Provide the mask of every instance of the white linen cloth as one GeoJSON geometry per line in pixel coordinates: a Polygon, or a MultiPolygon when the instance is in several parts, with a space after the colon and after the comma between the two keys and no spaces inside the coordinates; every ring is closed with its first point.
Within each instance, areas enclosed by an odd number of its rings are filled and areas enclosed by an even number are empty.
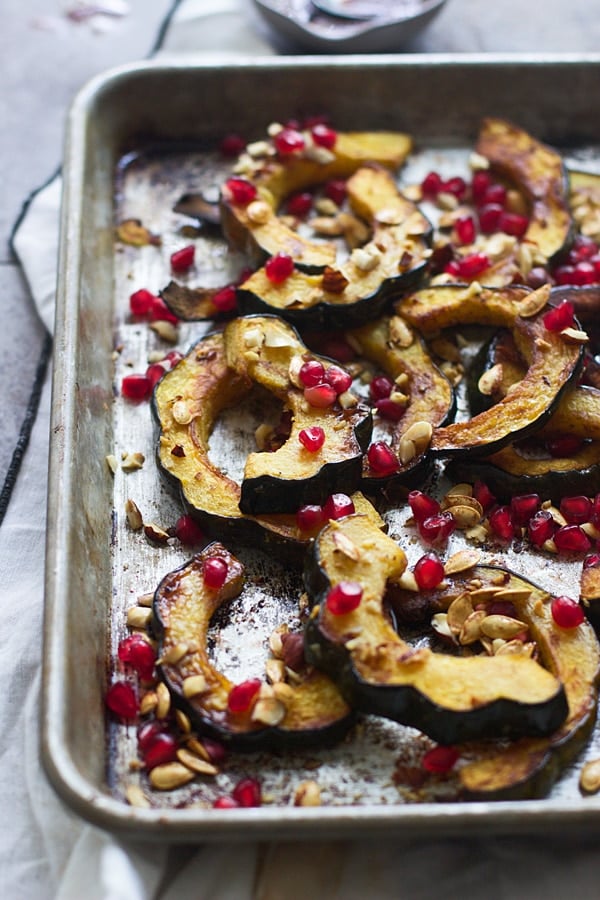
{"type": "MultiPolygon", "coordinates": [[[[278,843],[168,848],[119,841],[82,822],[63,806],[47,783],[39,765],[38,734],[46,479],[50,397],[48,376],[28,449],[0,534],[0,570],[4,573],[0,590],[0,684],[0,752],[3,765],[4,808],[0,827],[4,857],[0,869],[0,898],[7,900],[302,900],[377,900],[466,897],[505,900],[561,900],[574,893],[582,900],[600,897],[600,867],[594,841],[563,835],[557,839],[523,837],[390,840],[363,840],[314,844],[278,843]]],[[[185,0],[173,17],[165,45],[166,49],[272,53],[260,29],[250,29],[240,0],[185,0]]],[[[34,197],[13,241],[41,317],[48,329],[52,330],[60,187],[58,178],[34,197]]]]}

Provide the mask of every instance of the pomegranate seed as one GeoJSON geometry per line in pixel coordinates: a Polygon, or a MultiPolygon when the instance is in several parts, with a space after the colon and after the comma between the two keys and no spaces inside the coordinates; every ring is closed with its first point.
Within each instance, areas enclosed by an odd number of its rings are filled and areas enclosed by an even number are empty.
{"type": "Polygon", "coordinates": [[[367,459],[369,466],[374,473],[378,475],[391,475],[399,469],[399,464],[398,459],[389,446],[383,441],[376,441],[369,446],[367,452],[367,459]]]}
{"type": "Polygon", "coordinates": [[[181,351],[175,350],[170,350],[165,356],[162,361],[164,363],[168,363],[169,367],[172,368],[176,365],[183,359],[183,355],[181,351]]]}
{"type": "Polygon", "coordinates": [[[572,326],[574,322],[574,308],[572,303],[567,300],[563,300],[559,305],[551,309],[544,315],[543,320],[544,325],[548,331],[555,332],[559,332],[568,327],[572,326]]]}
{"type": "Polygon", "coordinates": [[[285,127],[276,135],[273,140],[276,151],[282,156],[286,156],[303,151],[305,144],[305,139],[301,132],[292,127],[285,127]]]}
{"type": "Polygon", "coordinates": [[[458,278],[459,276],[460,268],[459,264],[457,260],[452,259],[446,263],[443,268],[443,272],[451,275],[458,278]]]}
{"type": "Polygon", "coordinates": [[[579,525],[566,525],[557,529],[553,537],[554,542],[559,552],[570,553],[568,552],[581,553],[585,553],[590,549],[591,543],[589,538],[579,525]]]}
{"type": "Polygon", "coordinates": [[[203,737],[201,740],[202,745],[212,763],[217,764],[224,762],[228,755],[228,751],[224,745],[217,741],[207,737],[203,737]]]}
{"type": "Polygon", "coordinates": [[[236,286],[232,284],[230,285],[226,285],[215,293],[212,298],[212,305],[220,312],[229,312],[235,310],[237,303],[237,293],[236,286]]]}
{"type": "Polygon", "coordinates": [[[168,321],[175,325],[179,321],[177,316],[172,312],[162,298],[157,297],[154,302],[149,317],[151,321],[168,321]]]}
{"type": "Polygon", "coordinates": [[[335,365],[330,365],[325,371],[324,376],[325,382],[330,385],[335,389],[337,395],[341,394],[348,390],[352,384],[352,376],[345,370],[335,365]]]}
{"type": "Polygon", "coordinates": [[[224,136],[220,142],[219,149],[222,155],[228,158],[233,158],[238,156],[244,150],[246,145],[244,140],[239,134],[231,133],[224,136]]]}
{"type": "Polygon", "coordinates": [[[224,585],[227,576],[228,568],[227,562],[222,557],[212,557],[205,560],[203,566],[203,581],[206,586],[213,589],[218,589],[224,585]]]}
{"type": "Polygon", "coordinates": [[[154,363],[149,366],[146,371],[145,376],[149,381],[152,387],[152,388],[158,383],[165,373],[166,370],[162,364],[158,363],[154,363]]]}
{"type": "Polygon", "coordinates": [[[506,234],[516,237],[523,237],[526,232],[529,225],[529,221],[527,217],[519,214],[507,211],[503,211],[499,217],[498,224],[498,230],[506,234]]]}
{"type": "Polygon", "coordinates": [[[554,279],[557,285],[570,285],[574,283],[574,275],[575,269],[573,265],[565,264],[557,267],[554,271],[554,279]]]}
{"type": "Polygon", "coordinates": [[[257,189],[252,183],[245,179],[240,177],[235,176],[226,180],[224,187],[225,198],[240,206],[246,206],[251,202],[257,198],[257,189]]]}
{"type": "Polygon", "coordinates": [[[334,387],[326,383],[320,383],[313,386],[304,388],[304,397],[311,406],[322,409],[327,408],[333,405],[337,398],[337,393],[334,387]]]}
{"type": "Polygon", "coordinates": [[[587,555],[584,559],[582,565],[583,569],[593,568],[600,566],[600,553],[595,552],[587,555]]]}
{"type": "Polygon", "coordinates": [[[540,504],[540,498],[538,494],[520,495],[512,498],[510,502],[510,514],[513,523],[518,526],[525,526],[533,515],[538,511],[540,504]]]}
{"type": "Polygon", "coordinates": [[[481,505],[485,513],[494,506],[496,502],[496,498],[487,485],[487,484],[479,480],[473,484],[473,496],[481,505]]]}
{"type": "Polygon", "coordinates": [[[444,192],[449,193],[460,199],[461,199],[465,196],[467,187],[464,179],[459,176],[455,176],[443,182],[441,189],[444,192]]]}
{"type": "Polygon", "coordinates": [[[325,521],[333,519],[335,520],[355,513],[355,505],[351,498],[347,494],[341,493],[334,493],[328,497],[323,507],[323,516],[325,521]]]}
{"type": "Polygon", "coordinates": [[[229,691],[227,703],[229,711],[233,713],[242,713],[248,711],[253,704],[262,685],[261,679],[249,679],[233,686],[229,691]]]}
{"type": "Polygon", "coordinates": [[[511,510],[509,506],[504,505],[499,507],[490,514],[489,523],[491,530],[494,535],[502,540],[507,541],[511,540],[515,535],[514,525],[511,514],[511,510]]]}
{"type": "Polygon", "coordinates": [[[357,582],[346,580],[342,580],[331,588],[327,594],[326,603],[327,610],[334,615],[345,615],[355,610],[360,604],[363,592],[362,586],[357,582]]]}
{"type": "Polygon", "coordinates": [[[582,260],[575,265],[573,275],[573,284],[580,286],[592,284],[596,283],[597,277],[595,267],[590,261],[582,260]]]}
{"type": "Polygon", "coordinates": [[[534,266],[527,275],[526,280],[527,286],[536,289],[552,281],[550,274],[543,266],[534,266]]]}
{"type": "Polygon", "coordinates": [[[425,770],[431,773],[439,774],[443,774],[451,770],[459,759],[459,754],[457,750],[451,747],[439,745],[426,752],[422,759],[422,765],[425,770]]]}
{"type": "Polygon", "coordinates": [[[475,203],[479,204],[482,202],[486,192],[492,182],[491,177],[488,171],[482,170],[475,172],[472,179],[471,188],[472,197],[475,203]]]}
{"type": "Polygon", "coordinates": [[[256,779],[252,778],[244,778],[237,783],[232,792],[232,799],[241,807],[247,808],[256,807],[260,807],[262,803],[262,795],[260,782],[256,779]]]}
{"type": "Polygon", "coordinates": [[[437,500],[426,494],[418,490],[414,490],[408,493],[408,502],[414,517],[417,523],[424,521],[428,517],[438,515],[441,510],[440,505],[437,500]]]}
{"type": "Polygon", "coordinates": [[[545,443],[546,448],[551,456],[555,458],[567,458],[578,452],[581,448],[583,444],[583,440],[575,436],[569,435],[561,435],[547,440],[545,443]]]}
{"type": "Polygon", "coordinates": [[[117,654],[120,661],[129,666],[136,671],[143,680],[151,680],[154,672],[155,656],[155,652],[149,643],[143,638],[141,634],[134,633],[121,640],[118,646],[117,654]]]}
{"type": "Polygon", "coordinates": [[[590,257],[590,262],[593,264],[597,278],[600,278],[600,253],[597,252],[594,256],[590,257]]]}
{"type": "Polygon", "coordinates": [[[406,407],[399,403],[388,397],[384,397],[376,401],[375,408],[378,414],[384,419],[395,422],[400,420],[405,413],[406,407]]]}
{"type": "Polygon", "coordinates": [[[145,317],[151,314],[154,303],[160,299],[148,290],[142,288],[131,294],[129,300],[131,314],[135,316],[145,317]]]}
{"type": "Polygon", "coordinates": [[[435,197],[442,189],[443,181],[439,173],[431,170],[425,177],[421,183],[421,189],[424,197],[435,197]]]}
{"type": "Polygon", "coordinates": [[[130,374],[123,378],[121,384],[121,392],[123,397],[133,401],[142,401],[148,399],[152,392],[153,386],[150,380],[145,374],[130,374]]]}
{"type": "Polygon", "coordinates": [[[185,514],[180,517],[175,524],[174,531],[176,538],[183,544],[189,546],[193,546],[205,543],[206,539],[204,533],[196,521],[189,515],[185,514]]]}
{"type": "Polygon", "coordinates": [[[429,590],[434,588],[440,584],[444,578],[445,573],[443,564],[435,552],[429,552],[420,557],[414,567],[413,573],[418,586],[422,590],[429,590]]]}
{"type": "Polygon", "coordinates": [[[456,522],[450,511],[446,511],[435,515],[429,516],[420,522],[418,522],[418,530],[421,537],[427,544],[440,544],[445,543],[454,531],[456,527],[456,522]]]}
{"type": "Polygon", "coordinates": [[[138,710],[138,702],[135,690],[129,682],[117,681],[108,690],[105,697],[105,701],[108,709],[120,718],[126,720],[132,720],[137,716],[138,710]]]}
{"type": "Polygon", "coordinates": [[[308,192],[302,192],[300,193],[294,194],[288,198],[286,205],[287,213],[298,218],[305,218],[311,211],[313,203],[313,196],[308,192]]]}
{"type": "Polygon", "coordinates": [[[229,809],[238,808],[241,806],[237,801],[230,797],[224,796],[216,798],[212,805],[216,809],[229,809]]]}
{"type": "Polygon", "coordinates": [[[502,185],[498,183],[490,183],[483,195],[482,202],[483,205],[491,204],[496,204],[503,207],[506,205],[507,193],[506,188],[502,185]]]}
{"type": "Polygon", "coordinates": [[[475,223],[472,216],[463,216],[456,219],[454,223],[454,231],[458,242],[463,245],[473,244],[476,236],[476,230],[475,223]]]}
{"type": "Polygon", "coordinates": [[[392,380],[385,375],[379,375],[372,379],[369,385],[369,394],[370,398],[374,403],[378,400],[388,398],[390,395],[394,387],[392,380]]]}
{"type": "Polygon", "coordinates": [[[598,251],[598,247],[593,238],[582,234],[578,234],[575,239],[572,247],[569,253],[569,257],[570,261],[575,263],[589,259],[595,256],[598,251]]]}
{"type": "Polygon", "coordinates": [[[170,259],[170,264],[173,271],[178,272],[184,272],[188,270],[193,266],[195,259],[195,249],[194,245],[189,245],[171,254],[170,259]]]}
{"type": "Polygon", "coordinates": [[[312,531],[321,525],[324,521],[323,508],[318,505],[306,505],[299,508],[296,514],[296,523],[300,531],[312,531]]]}
{"type": "Polygon", "coordinates": [[[548,540],[552,538],[557,527],[556,523],[551,513],[547,510],[539,510],[529,521],[527,528],[529,541],[535,546],[540,547],[548,540]]]}
{"type": "Polygon", "coordinates": [[[591,499],[586,496],[581,495],[562,498],[560,505],[560,511],[569,524],[575,524],[580,525],[589,521],[593,510],[593,504],[591,499]]]}
{"type": "Polygon", "coordinates": [[[178,743],[171,734],[162,732],[156,735],[142,755],[144,763],[147,769],[150,770],[159,765],[174,761],[177,757],[178,743]]]}
{"type": "Polygon", "coordinates": [[[459,269],[458,276],[466,279],[472,279],[489,267],[490,263],[488,256],[482,252],[477,252],[468,255],[457,261],[459,269]]]}
{"type": "Polygon", "coordinates": [[[137,742],[139,751],[142,755],[146,752],[153,742],[157,735],[165,733],[165,726],[163,722],[155,720],[145,722],[138,728],[137,735],[137,742]]]}
{"type": "Polygon", "coordinates": [[[311,128],[311,133],[313,140],[316,145],[330,149],[334,147],[337,140],[337,132],[333,129],[323,123],[317,123],[311,128]]]}
{"type": "Polygon", "coordinates": [[[291,275],[294,270],[294,260],[287,254],[280,252],[266,261],[265,266],[265,273],[268,280],[274,284],[280,284],[286,281],[291,275]]]}
{"type": "Polygon", "coordinates": [[[597,494],[594,498],[592,502],[592,510],[590,520],[596,527],[600,527],[600,494],[597,494]]]}
{"type": "Polygon", "coordinates": [[[324,195],[338,206],[342,206],[346,198],[347,192],[346,181],[342,179],[330,179],[324,186],[324,195]]]}
{"type": "Polygon", "coordinates": [[[315,453],[321,449],[325,441],[325,433],[322,427],[318,426],[311,426],[300,431],[298,437],[300,442],[308,452],[315,453]]]}
{"type": "Polygon", "coordinates": [[[498,230],[499,219],[503,212],[503,207],[498,204],[487,204],[480,207],[478,215],[480,230],[485,234],[490,234],[498,230]]]}
{"type": "Polygon", "coordinates": [[[566,596],[559,596],[553,598],[551,602],[551,611],[554,622],[561,628],[570,629],[574,628],[582,624],[585,618],[584,611],[578,602],[566,596]]]}
{"type": "Polygon", "coordinates": [[[320,361],[313,359],[309,359],[301,367],[299,371],[299,382],[305,387],[313,387],[324,382],[325,369],[320,361]]]}

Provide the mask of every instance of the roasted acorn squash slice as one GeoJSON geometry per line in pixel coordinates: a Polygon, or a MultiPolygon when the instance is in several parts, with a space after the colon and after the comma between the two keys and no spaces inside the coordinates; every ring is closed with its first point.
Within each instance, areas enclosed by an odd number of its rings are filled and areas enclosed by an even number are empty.
{"type": "Polygon", "coordinates": [[[434,430],[430,450],[445,457],[463,453],[473,456],[487,454],[539,429],[553,413],[563,392],[578,373],[583,356],[583,343],[565,333],[548,331],[544,324],[544,310],[530,316],[527,303],[530,292],[525,288],[486,289],[474,283],[468,287],[457,285],[431,287],[415,293],[400,301],[397,308],[401,315],[427,336],[451,326],[473,324],[510,328],[516,345],[528,364],[527,374],[509,394],[492,407],[465,421],[457,422],[434,430]]]}
{"type": "MultiPolygon", "coordinates": [[[[350,493],[359,487],[362,471],[362,455],[371,435],[372,423],[371,410],[348,391],[327,408],[318,408],[309,403],[293,374],[307,358],[312,357],[297,333],[289,324],[275,316],[250,316],[236,318],[225,327],[224,337],[227,360],[230,367],[244,378],[261,385],[282,401],[291,415],[291,428],[287,440],[276,451],[252,453],[247,457],[241,489],[240,510],[250,514],[294,512],[302,505],[322,503],[330,494],[337,492],[350,493]],[[316,426],[324,430],[324,441],[320,449],[313,452],[305,448],[299,437],[302,431],[316,426]]],[[[334,363],[321,359],[326,371],[334,363]]]]}
{"type": "Polygon", "coordinates": [[[295,673],[294,683],[286,683],[279,692],[265,683],[255,702],[246,712],[231,712],[228,707],[228,697],[234,683],[210,662],[208,651],[208,631],[211,619],[218,610],[242,592],[244,580],[244,567],[223,545],[214,542],[183,566],[165,576],[155,592],[152,627],[159,641],[160,674],[168,688],[175,705],[186,713],[200,733],[212,735],[237,750],[276,749],[280,747],[301,747],[328,744],[343,737],[353,722],[352,712],[330,680],[321,673],[306,666],[295,673]],[[207,587],[203,577],[203,564],[212,557],[226,561],[228,569],[225,583],[218,589],[207,587]]]}
{"type": "MultiPolygon", "coordinates": [[[[479,738],[549,734],[562,724],[568,710],[563,687],[553,674],[527,656],[455,656],[434,652],[428,647],[413,648],[396,633],[383,613],[383,601],[388,581],[397,581],[406,567],[406,558],[398,544],[362,517],[352,516],[326,526],[318,535],[309,554],[305,571],[305,585],[314,605],[305,630],[306,658],[333,678],[350,704],[359,710],[381,715],[417,728],[439,742],[448,744],[479,738]],[[329,592],[344,582],[361,585],[362,593],[359,605],[350,613],[334,614],[329,592]]],[[[556,636],[548,630],[538,639],[551,644],[556,636]]]]}

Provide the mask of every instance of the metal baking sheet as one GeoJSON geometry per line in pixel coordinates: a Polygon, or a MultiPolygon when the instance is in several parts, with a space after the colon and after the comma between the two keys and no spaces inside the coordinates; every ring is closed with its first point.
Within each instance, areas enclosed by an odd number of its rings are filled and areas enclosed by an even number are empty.
{"type": "MultiPolygon", "coordinates": [[[[199,779],[180,791],[152,794],[149,809],[126,804],[126,786],[144,779],[136,765],[136,729],[108,722],[102,697],[114,673],[117,642],[126,634],[126,610],[191,554],[175,542],[158,548],[126,527],[125,499],[133,498],[147,520],[168,528],[181,512],[178,502],[159,478],[154,461],[155,434],[147,404],[125,404],[117,393],[124,373],[144,370],[153,351],[170,349],[159,336],[128,316],[128,296],[140,286],[156,290],[169,280],[169,254],[182,245],[182,217],[173,212],[173,203],[183,192],[213,187],[222,175],[222,163],[211,149],[229,131],[260,137],[270,122],[309,112],[328,112],[337,128],[345,130],[397,129],[414,135],[417,151],[401,175],[407,182],[435,164],[453,173],[466,162],[480,119],[487,114],[509,118],[588,166],[600,166],[600,122],[595,112],[600,91],[600,57],[389,57],[289,58],[203,64],[199,59],[165,60],[117,69],[90,83],[74,101],[67,136],[56,336],[48,531],[44,668],[43,761],[55,789],[82,816],[109,831],[160,840],[341,836],[356,834],[498,832],[597,825],[600,821],[600,798],[580,795],[576,775],[583,759],[600,757],[600,738],[596,733],[576,766],[568,770],[546,800],[466,804],[449,801],[443,789],[418,802],[399,787],[393,773],[427,742],[415,731],[370,716],[342,745],[328,750],[233,757],[214,783],[199,779]],[[268,802],[260,808],[222,811],[209,808],[217,790],[224,793],[242,774],[259,776],[268,802]],[[162,237],[162,246],[137,248],[115,243],[115,223],[133,216],[162,237]],[[313,777],[322,787],[323,805],[314,809],[292,806],[296,784],[313,777]],[[147,461],[139,471],[109,473],[106,457],[141,452],[147,461]]],[[[249,585],[216,639],[216,664],[236,666],[239,678],[262,671],[265,644],[272,627],[296,615],[300,582],[273,559],[233,546],[249,565],[249,585]],[[253,638],[240,653],[239,628],[251,621],[253,638]]],[[[226,283],[240,263],[217,237],[202,232],[195,238],[197,259],[194,281],[205,285],[226,283]]],[[[210,452],[239,466],[257,417],[250,408],[217,429],[210,452]]],[[[575,568],[535,559],[537,581],[556,592],[556,580],[573,588],[575,568]]],[[[389,511],[390,528],[413,560],[422,551],[403,527],[404,511],[389,511]]],[[[186,350],[206,329],[200,323],[181,323],[177,346],[186,350]]],[[[514,552],[507,563],[525,574],[532,558],[514,552]]]]}

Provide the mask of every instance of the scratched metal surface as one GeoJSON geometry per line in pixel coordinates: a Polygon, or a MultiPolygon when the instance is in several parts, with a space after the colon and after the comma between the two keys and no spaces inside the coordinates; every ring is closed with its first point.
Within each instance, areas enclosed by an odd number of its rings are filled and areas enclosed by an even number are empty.
{"type": "MultiPolygon", "coordinates": [[[[50,510],[45,667],[44,764],[60,793],[84,816],[109,829],[153,839],[219,838],[350,833],[395,829],[434,833],[455,828],[497,831],[595,823],[600,806],[595,798],[582,798],[576,783],[582,759],[600,757],[600,740],[595,733],[579,762],[564,773],[548,799],[494,804],[453,802],[453,780],[436,782],[426,792],[410,790],[396,774],[416,766],[429,741],[415,730],[367,716],[342,744],[329,750],[233,756],[215,780],[198,780],[176,792],[148,792],[150,809],[131,808],[122,801],[127,784],[146,782],[132,761],[137,758],[135,728],[106,723],[101,694],[113,676],[117,643],[126,633],[126,610],[190,555],[176,541],[157,547],[126,526],[125,500],[134,499],[145,519],[168,529],[181,513],[180,503],[159,476],[154,459],[156,433],[147,404],[133,405],[118,397],[123,374],[145,370],[152,352],[171,348],[143,323],[130,321],[127,298],[138,286],[157,290],[169,280],[169,254],[189,241],[179,230],[190,221],[172,211],[176,200],[186,191],[209,190],[224,176],[223,162],[211,151],[173,147],[165,154],[149,154],[148,132],[173,139],[190,137],[191,92],[214,87],[224,73],[206,66],[171,67],[167,65],[126,72],[92,87],[73,112],[65,199],[51,484],[55,488],[50,510]],[[243,775],[258,775],[269,803],[259,809],[223,813],[209,808],[216,794],[225,792],[243,775]],[[134,217],[163,238],[161,248],[114,245],[113,222],[134,217]],[[322,788],[323,806],[316,811],[291,806],[296,784],[313,777],[322,788]],[[105,456],[142,452],[146,461],[141,470],[109,476],[105,456]],[[169,101],[174,87],[188,96],[175,113],[154,121],[143,94],[154,91],[153,104],[169,101]],[[116,163],[126,149],[138,151],[116,180],[116,163]]],[[[385,67],[290,63],[277,70],[281,88],[308,84],[308,92],[296,97],[298,110],[312,97],[311,84],[322,79],[338,83],[330,102],[335,125],[348,128],[348,97],[357,79],[370,85],[359,97],[422,86],[396,121],[369,98],[353,110],[351,128],[396,127],[412,131],[418,148],[399,178],[409,184],[433,166],[454,175],[466,165],[478,116],[505,106],[509,114],[511,88],[519,83],[535,93],[548,83],[558,84],[562,65],[548,61],[539,69],[472,64],[466,69],[441,61],[434,76],[428,66],[388,60],[385,67]],[[419,105],[441,79],[463,85],[467,76],[502,83],[491,111],[480,97],[461,125],[455,109],[425,129],[419,105]]],[[[235,680],[262,673],[268,636],[276,625],[296,618],[301,579],[274,558],[233,546],[248,567],[248,584],[213,637],[215,662],[235,680]]],[[[270,120],[296,112],[277,100],[269,117],[247,108],[256,90],[265,88],[271,64],[253,64],[238,78],[219,82],[219,90],[236,102],[225,110],[215,97],[209,104],[196,140],[213,139],[243,123],[249,136],[259,137],[270,120]]],[[[575,592],[579,567],[519,550],[500,554],[492,548],[483,551],[482,561],[503,562],[553,591],[575,592]]],[[[212,437],[211,456],[239,474],[261,412],[245,409],[223,419],[212,437]]],[[[220,285],[232,279],[243,263],[218,237],[202,228],[195,238],[197,263],[189,284],[220,285]]],[[[600,136],[580,129],[583,111],[575,109],[562,133],[571,153],[596,166],[600,157],[600,136]]],[[[405,524],[405,507],[386,510],[390,532],[399,539],[411,563],[423,550],[405,524]]],[[[522,100],[514,120],[533,130],[550,107],[564,113],[560,98],[542,96],[532,115],[522,100]]],[[[181,322],[176,346],[185,351],[211,326],[181,322]]],[[[594,83],[600,62],[574,67],[574,77],[594,83]]],[[[461,536],[452,536],[448,554],[463,545],[461,536]]]]}

